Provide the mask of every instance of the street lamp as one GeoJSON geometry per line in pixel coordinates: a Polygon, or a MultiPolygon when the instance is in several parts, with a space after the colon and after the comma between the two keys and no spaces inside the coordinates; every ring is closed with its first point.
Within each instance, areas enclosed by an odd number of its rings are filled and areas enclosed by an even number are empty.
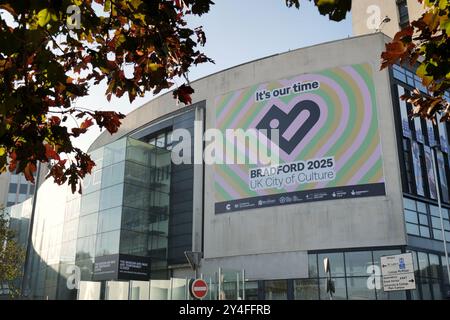
{"type": "Polygon", "coordinates": [[[383,25],[388,23],[392,20],[391,19],[389,16],[385,16],[385,17],[381,22],[378,27],[375,31],[376,32],[380,32],[382,28],[383,25]]]}
{"type": "Polygon", "coordinates": [[[436,166],[436,153],[435,149],[439,147],[438,145],[431,147],[432,151],[432,162],[433,166],[434,178],[437,188],[437,196],[441,226],[441,230],[443,239],[444,249],[447,271],[448,279],[450,282],[450,272],[449,259],[446,239],[444,227],[444,222],[442,212],[442,207],[440,193],[440,184],[438,180],[436,166]]]}

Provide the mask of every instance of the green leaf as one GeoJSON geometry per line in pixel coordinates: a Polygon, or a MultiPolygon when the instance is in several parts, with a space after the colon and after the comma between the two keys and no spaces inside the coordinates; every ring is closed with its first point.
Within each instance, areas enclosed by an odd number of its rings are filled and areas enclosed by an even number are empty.
{"type": "Polygon", "coordinates": [[[44,9],[40,11],[39,12],[37,16],[38,18],[38,25],[44,28],[51,19],[51,14],[49,10],[50,9],[44,9]]]}

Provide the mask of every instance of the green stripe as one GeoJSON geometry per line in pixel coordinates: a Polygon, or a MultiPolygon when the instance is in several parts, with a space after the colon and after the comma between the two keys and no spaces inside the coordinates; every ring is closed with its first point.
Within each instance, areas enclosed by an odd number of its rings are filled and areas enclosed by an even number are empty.
{"type": "Polygon", "coordinates": [[[247,92],[241,100],[232,108],[232,112],[228,112],[227,117],[226,115],[225,121],[221,127],[222,129],[226,129],[230,128],[228,127],[248,101],[249,99],[253,99],[253,95],[255,94],[256,90],[259,86],[260,85],[255,85],[246,90],[248,91],[247,92]]]}
{"type": "MultiPolygon", "coordinates": [[[[373,97],[372,100],[372,115],[371,124],[365,139],[362,144],[358,149],[341,169],[339,172],[339,176],[335,179],[335,183],[343,183],[342,179],[346,176],[349,170],[353,168],[354,164],[364,153],[368,146],[372,144],[374,139],[378,139],[377,132],[378,128],[376,118],[377,120],[376,108],[373,102],[373,97]]],[[[374,85],[365,79],[364,79],[369,90],[374,85]]]]}
{"type": "Polygon", "coordinates": [[[381,155],[380,157],[371,169],[362,177],[360,181],[358,181],[358,184],[367,184],[367,182],[371,180],[381,169],[382,171],[382,160],[381,155]]]}

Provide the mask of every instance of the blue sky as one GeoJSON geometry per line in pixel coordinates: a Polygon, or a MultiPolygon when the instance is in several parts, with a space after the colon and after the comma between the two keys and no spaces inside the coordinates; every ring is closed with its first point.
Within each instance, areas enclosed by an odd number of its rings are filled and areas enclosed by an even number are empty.
{"type": "MultiPolygon", "coordinates": [[[[208,14],[198,17],[189,18],[189,27],[203,26],[207,37],[207,45],[201,50],[216,62],[214,64],[204,64],[193,68],[189,75],[191,81],[221,70],[259,58],[282,52],[328,41],[345,38],[352,35],[351,16],[348,16],[346,20],[336,23],[320,15],[316,7],[308,1],[303,0],[300,10],[293,8],[286,8],[284,0],[215,0],[216,3],[208,14]]],[[[148,93],[144,98],[138,98],[130,105],[127,95],[120,99],[113,98],[109,104],[104,95],[106,86],[101,85],[91,88],[90,96],[78,99],[76,106],[97,109],[119,111],[126,114],[154,98],[148,93]]],[[[83,137],[76,140],[77,145],[86,151],[100,131],[93,128],[83,137]]]]}

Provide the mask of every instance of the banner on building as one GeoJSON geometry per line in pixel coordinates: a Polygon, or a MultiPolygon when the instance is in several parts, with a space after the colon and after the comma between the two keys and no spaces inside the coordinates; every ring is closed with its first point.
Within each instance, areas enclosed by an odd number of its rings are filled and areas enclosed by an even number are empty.
{"type": "Polygon", "coordinates": [[[442,152],[438,151],[437,154],[437,164],[440,183],[442,198],[443,202],[449,203],[449,190],[446,176],[445,171],[445,165],[444,156],[442,152]]]}
{"type": "Polygon", "coordinates": [[[430,147],[426,146],[424,146],[425,158],[427,174],[428,185],[429,185],[430,196],[433,200],[437,198],[437,190],[434,171],[433,168],[433,164],[432,159],[433,155],[430,147]]]}
{"type": "MultiPolygon", "coordinates": [[[[215,212],[220,213],[306,202],[355,198],[385,195],[384,175],[378,121],[376,96],[371,64],[361,64],[330,69],[319,72],[257,85],[220,96],[215,100],[216,126],[226,137],[224,150],[235,148],[238,156],[246,159],[245,164],[238,164],[228,161],[223,164],[216,164],[214,169],[215,187],[215,212]],[[270,145],[271,132],[274,128],[279,130],[276,148],[279,155],[279,163],[274,165],[264,165],[252,162],[258,155],[260,144],[270,145]],[[239,129],[247,133],[246,137],[229,137],[225,132],[239,129]],[[256,131],[265,133],[267,139],[262,139],[256,131]],[[258,145],[252,145],[250,141],[258,141],[258,145]]],[[[230,160],[226,154],[225,159],[230,160]]]]}
{"type": "Polygon", "coordinates": [[[413,165],[415,178],[416,186],[416,190],[418,195],[425,196],[424,187],[423,177],[422,173],[421,158],[419,145],[416,141],[412,141],[412,147],[413,165]]]}

